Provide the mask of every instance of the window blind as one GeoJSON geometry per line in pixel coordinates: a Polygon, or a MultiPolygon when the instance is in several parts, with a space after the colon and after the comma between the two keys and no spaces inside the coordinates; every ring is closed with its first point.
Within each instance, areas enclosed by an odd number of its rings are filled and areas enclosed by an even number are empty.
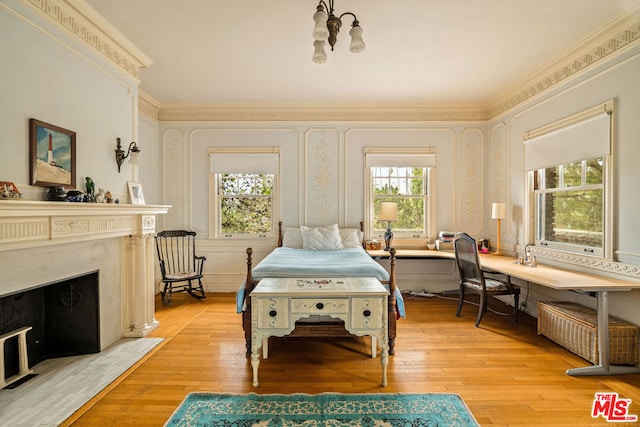
{"type": "Polygon", "coordinates": [[[529,139],[524,139],[524,162],[525,170],[529,171],[582,160],[594,158],[611,154],[611,115],[605,112],[592,117],[529,139]]]}
{"type": "Polygon", "coordinates": [[[267,153],[210,153],[210,172],[216,174],[270,174],[277,175],[279,170],[279,154],[267,153]]]}
{"type": "Polygon", "coordinates": [[[404,153],[400,154],[382,153],[366,153],[366,159],[365,163],[367,167],[436,167],[436,154],[416,154],[404,153]]]}

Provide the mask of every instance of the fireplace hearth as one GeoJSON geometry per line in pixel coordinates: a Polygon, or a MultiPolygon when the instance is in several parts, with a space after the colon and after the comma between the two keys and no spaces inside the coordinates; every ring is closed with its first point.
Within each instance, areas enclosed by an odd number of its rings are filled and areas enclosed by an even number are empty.
{"type": "MultiPolygon", "coordinates": [[[[32,330],[27,333],[27,347],[29,366],[33,366],[45,359],[100,352],[99,299],[99,272],[92,272],[84,275],[49,284],[0,298],[0,335],[25,327],[31,326],[32,330]]],[[[14,337],[5,342],[5,378],[19,373],[18,338],[14,337]]]]}

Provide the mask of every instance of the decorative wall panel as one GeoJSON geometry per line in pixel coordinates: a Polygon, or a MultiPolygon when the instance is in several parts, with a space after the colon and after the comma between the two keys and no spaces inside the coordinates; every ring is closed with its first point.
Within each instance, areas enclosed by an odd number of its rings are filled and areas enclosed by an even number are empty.
{"type": "Polygon", "coordinates": [[[482,197],[484,184],[484,176],[483,172],[484,158],[484,135],[482,131],[478,129],[465,129],[461,134],[461,161],[462,185],[460,203],[461,220],[460,225],[464,231],[472,235],[477,235],[483,231],[484,206],[482,197]]]}
{"type": "Polygon", "coordinates": [[[186,159],[184,133],[180,130],[170,129],[163,133],[163,157],[164,161],[163,166],[164,175],[163,204],[174,206],[163,219],[164,223],[164,229],[182,229],[186,228],[186,215],[185,210],[187,206],[187,180],[185,163],[186,159]]]}
{"type": "Polygon", "coordinates": [[[305,198],[306,224],[313,225],[325,225],[339,222],[339,202],[340,198],[339,179],[339,134],[333,130],[311,130],[306,134],[305,161],[305,198]]]}

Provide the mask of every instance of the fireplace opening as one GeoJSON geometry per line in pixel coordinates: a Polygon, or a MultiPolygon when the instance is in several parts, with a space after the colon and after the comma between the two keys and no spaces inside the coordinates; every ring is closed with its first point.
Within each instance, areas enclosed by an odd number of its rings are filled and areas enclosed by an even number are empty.
{"type": "MultiPolygon", "coordinates": [[[[0,298],[0,335],[10,332],[23,327],[31,326],[32,330],[27,333],[27,349],[29,366],[31,367],[47,359],[100,352],[99,297],[99,276],[97,271],[82,276],[71,278],[0,298]]],[[[5,379],[19,372],[18,339],[10,338],[5,343],[4,361],[5,365],[5,379]]]]}

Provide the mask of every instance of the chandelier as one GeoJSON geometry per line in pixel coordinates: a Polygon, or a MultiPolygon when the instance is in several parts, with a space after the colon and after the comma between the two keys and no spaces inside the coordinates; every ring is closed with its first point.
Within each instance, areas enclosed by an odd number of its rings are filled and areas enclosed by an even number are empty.
{"type": "Polygon", "coordinates": [[[365,44],[362,37],[363,30],[360,26],[355,14],[350,12],[345,12],[338,17],[334,15],[334,0],[328,0],[329,6],[324,0],[320,0],[313,18],[315,25],[313,32],[314,46],[313,62],[321,64],[327,61],[327,55],[325,49],[325,44],[328,40],[332,51],[337,40],[337,35],[342,25],[342,17],[350,14],[353,18],[352,29],[348,32],[351,37],[350,51],[354,53],[362,52],[365,48],[365,44]]]}

